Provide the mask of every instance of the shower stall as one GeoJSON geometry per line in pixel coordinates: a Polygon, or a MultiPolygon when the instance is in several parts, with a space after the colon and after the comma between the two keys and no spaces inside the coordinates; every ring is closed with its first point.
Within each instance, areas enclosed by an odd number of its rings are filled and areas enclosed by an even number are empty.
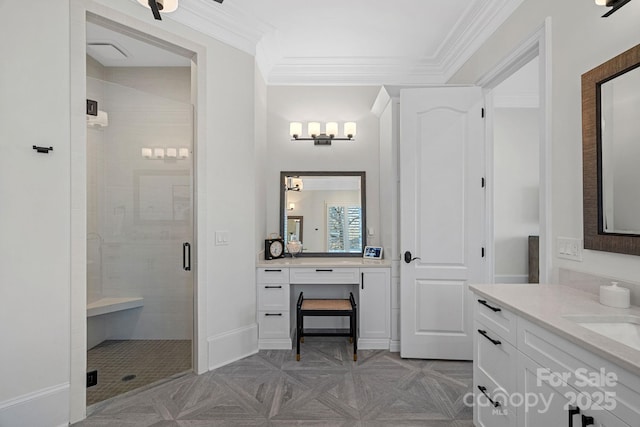
{"type": "Polygon", "coordinates": [[[88,72],[96,77],[87,77],[87,98],[98,102],[99,116],[88,116],[87,127],[87,316],[88,371],[97,370],[98,385],[87,389],[87,404],[91,404],[189,370],[192,366],[194,288],[190,262],[193,237],[193,109],[189,101],[189,69],[115,68],[104,67],[88,58],[88,72]]]}

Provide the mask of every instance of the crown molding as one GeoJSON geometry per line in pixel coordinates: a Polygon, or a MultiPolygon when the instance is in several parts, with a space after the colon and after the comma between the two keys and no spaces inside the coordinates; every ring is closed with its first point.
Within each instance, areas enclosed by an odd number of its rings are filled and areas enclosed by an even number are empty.
{"type": "Polygon", "coordinates": [[[454,30],[443,44],[435,62],[441,65],[447,82],[459,69],[506,20],[520,5],[524,0],[485,0],[476,4],[469,13],[464,15],[456,25],[454,30]]]}
{"type": "Polygon", "coordinates": [[[269,85],[423,85],[446,83],[451,77],[495,31],[524,0],[480,0],[473,3],[454,25],[435,55],[428,57],[411,59],[392,57],[324,57],[320,58],[298,57],[283,58],[276,40],[277,29],[252,15],[232,1],[225,2],[223,7],[210,0],[181,0],[180,8],[170,15],[172,19],[249,54],[254,55],[257,67],[269,85]]]}
{"type": "Polygon", "coordinates": [[[182,24],[247,53],[251,55],[256,55],[256,46],[265,34],[276,29],[266,23],[245,13],[232,2],[227,2],[222,6],[210,0],[181,0],[179,9],[171,14],[170,18],[182,24]]]}

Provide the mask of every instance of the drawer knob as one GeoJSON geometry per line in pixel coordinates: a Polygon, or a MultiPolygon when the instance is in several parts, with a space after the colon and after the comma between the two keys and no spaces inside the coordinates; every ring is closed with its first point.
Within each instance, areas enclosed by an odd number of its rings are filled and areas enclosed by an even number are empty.
{"type": "Polygon", "coordinates": [[[317,269],[314,271],[319,272],[333,272],[333,269],[317,269]]]}
{"type": "Polygon", "coordinates": [[[491,338],[485,330],[478,329],[478,332],[487,339],[495,345],[500,345],[501,343],[501,341],[491,338]]]}
{"type": "Polygon", "coordinates": [[[265,289],[280,289],[283,287],[280,285],[276,286],[265,286],[265,289]]]}
{"type": "Polygon", "coordinates": [[[265,313],[265,316],[282,316],[282,313],[265,313]]]}
{"type": "Polygon", "coordinates": [[[283,270],[279,269],[266,269],[265,272],[280,272],[283,270]]]}
{"type": "Polygon", "coordinates": [[[502,311],[501,308],[490,306],[492,305],[488,304],[486,300],[481,300],[479,299],[478,301],[480,304],[485,306],[495,312],[499,312],[502,311]]]}

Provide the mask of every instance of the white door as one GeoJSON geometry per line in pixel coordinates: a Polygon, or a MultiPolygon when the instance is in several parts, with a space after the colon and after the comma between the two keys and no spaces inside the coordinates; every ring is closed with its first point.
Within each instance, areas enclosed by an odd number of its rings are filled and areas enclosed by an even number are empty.
{"type": "Polygon", "coordinates": [[[401,356],[407,358],[423,358],[472,360],[472,314],[468,284],[481,282],[483,277],[484,256],[483,241],[484,194],[483,181],[484,125],[481,89],[476,87],[441,87],[401,90],[400,196],[401,248],[405,252],[401,264],[401,356]],[[406,263],[405,259],[409,254],[416,260],[406,263]]]}

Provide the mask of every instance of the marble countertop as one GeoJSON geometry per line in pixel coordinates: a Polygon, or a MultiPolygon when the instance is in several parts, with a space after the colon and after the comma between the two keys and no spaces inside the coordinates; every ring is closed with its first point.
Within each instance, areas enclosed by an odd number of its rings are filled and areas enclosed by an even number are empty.
{"type": "Polygon", "coordinates": [[[378,268],[391,267],[391,260],[384,259],[380,260],[372,260],[359,257],[300,257],[298,258],[282,258],[271,260],[259,260],[257,264],[258,268],[266,268],[279,267],[283,268],[296,267],[310,267],[321,268],[332,267],[337,268],[341,267],[370,268],[378,268]]]}
{"type": "Polygon", "coordinates": [[[629,315],[640,316],[640,307],[632,306],[628,309],[612,308],[600,304],[598,295],[580,291],[576,289],[560,285],[510,284],[489,284],[485,285],[470,285],[470,289],[478,295],[484,297],[497,303],[526,319],[585,349],[623,368],[636,375],[640,375],[640,351],[583,327],[573,321],[562,317],[569,315],[629,315]]]}

